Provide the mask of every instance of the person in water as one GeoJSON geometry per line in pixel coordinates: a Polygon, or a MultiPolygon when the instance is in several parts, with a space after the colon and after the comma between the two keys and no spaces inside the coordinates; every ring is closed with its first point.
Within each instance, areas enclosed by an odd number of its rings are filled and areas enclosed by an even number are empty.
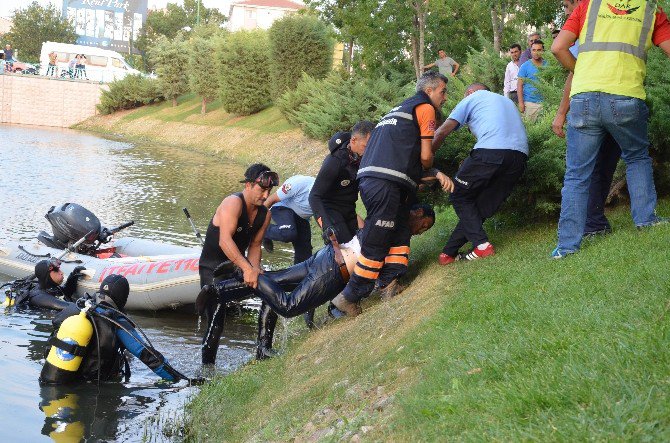
{"type": "MultiPolygon", "coordinates": [[[[244,190],[226,197],[218,207],[208,226],[199,264],[200,280],[201,288],[205,289],[218,280],[230,278],[235,266],[241,270],[243,280],[245,285],[251,288],[256,288],[262,270],[260,265],[262,240],[269,224],[268,209],[263,205],[270,195],[273,187],[279,184],[279,176],[264,164],[258,163],[252,165],[247,169],[243,180],[244,190]]],[[[205,304],[199,311],[205,315],[207,326],[202,343],[202,364],[214,364],[224,323],[226,302],[248,297],[248,291],[242,288],[238,291],[229,291],[226,297],[205,297],[205,304]]]]}
{"type": "MultiPolygon", "coordinates": [[[[258,319],[266,319],[265,309],[271,309],[285,317],[292,317],[300,315],[333,299],[344,289],[360,255],[360,246],[357,236],[341,247],[332,235],[332,241],[307,260],[283,270],[266,272],[259,275],[257,284],[252,293],[263,300],[269,307],[262,307],[258,319]]],[[[220,300],[225,300],[229,298],[228,292],[238,293],[241,289],[251,293],[252,289],[244,284],[242,275],[238,272],[230,279],[218,282],[211,288],[206,288],[199,296],[196,304],[205,304],[204,297],[220,300]]],[[[412,235],[419,235],[431,228],[435,221],[435,213],[431,206],[424,204],[414,204],[410,210],[409,226],[412,235]]],[[[259,347],[256,358],[262,359],[272,355],[272,344],[273,330],[265,325],[263,321],[259,321],[259,347]]]]}
{"type": "Polygon", "coordinates": [[[51,258],[47,260],[42,260],[37,263],[34,270],[37,281],[37,285],[31,284],[25,285],[17,290],[17,296],[15,302],[17,306],[23,305],[38,308],[57,310],[61,310],[67,307],[73,300],[79,279],[83,276],[82,271],[86,269],[84,266],[76,266],[65,281],[61,267],[61,261],[55,258],[51,258]]]}
{"type": "Polygon", "coordinates": [[[77,303],[70,303],[53,319],[54,332],[49,340],[49,344],[58,348],[57,352],[62,360],[67,361],[77,356],[82,356],[81,364],[76,371],[64,371],[50,362],[51,354],[47,359],[40,375],[40,384],[61,384],[91,381],[107,381],[120,379],[125,373],[126,379],[130,377],[129,366],[123,351],[128,351],[150,368],[155,374],[168,381],[178,381],[186,378],[172,367],[162,354],[153,348],[148,339],[139,333],[136,325],[125,315],[124,310],[129,294],[129,284],[126,278],[117,274],[111,274],[102,281],[99,290],[92,299],[93,305],[87,312],[87,320],[93,325],[93,334],[87,346],[72,345],[72,340],[57,338],[58,332],[66,318],[79,315],[82,310],[81,300],[77,303]]]}

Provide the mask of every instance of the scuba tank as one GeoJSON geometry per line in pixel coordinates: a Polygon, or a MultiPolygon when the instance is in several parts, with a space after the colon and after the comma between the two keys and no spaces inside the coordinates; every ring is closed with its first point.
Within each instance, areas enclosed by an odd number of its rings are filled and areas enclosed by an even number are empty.
{"type": "Polygon", "coordinates": [[[65,319],[58,330],[56,337],[52,336],[49,340],[51,348],[47,357],[39,378],[41,383],[50,384],[58,384],[67,383],[73,380],[80,366],[87,347],[93,335],[93,327],[90,321],[87,317],[86,309],[82,309],[77,315],[73,315],[65,319]]]}

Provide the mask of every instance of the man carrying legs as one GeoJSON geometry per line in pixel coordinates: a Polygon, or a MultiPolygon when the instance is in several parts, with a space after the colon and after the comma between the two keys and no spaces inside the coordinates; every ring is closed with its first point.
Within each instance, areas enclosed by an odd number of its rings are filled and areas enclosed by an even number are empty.
{"type": "Polygon", "coordinates": [[[477,139],[477,143],[454,177],[455,189],[450,198],[455,211],[459,218],[457,225],[439,257],[439,264],[446,265],[459,259],[458,250],[469,241],[473,247],[472,251],[464,255],[463,259],[472,260],[493,255],[494,248],[483,228],[483,222],[494,214],[511,193],[513,188],[525,170],[528,153],[528,143],[524,125],[512,101],[506,97],[493,93],[484,84],[474,83],[467,88],[464,99],[453,110],[447,119],[436,132],[433,142],[433,150],[437,149],[449,134],[463,125],[467,126],[477,139]]]}

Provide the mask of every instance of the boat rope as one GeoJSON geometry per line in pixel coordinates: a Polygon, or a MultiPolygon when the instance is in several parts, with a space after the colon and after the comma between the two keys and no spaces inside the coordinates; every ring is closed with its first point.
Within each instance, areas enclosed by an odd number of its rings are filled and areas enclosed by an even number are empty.
{"type": "MultiPolygon", "coordinates": [[[[18,248],[25,253],[31,256],[39,258],[50,258],[52,257],[51,253],[41,254],[35,254],[29,251],[21,245],[19,245],[18,248]]],[[[72,263],[79,264],[83,263],[83,261],[79,259],[74,259],[76,260],[60,260],[61,262],[66,263],[72,263]]]]}

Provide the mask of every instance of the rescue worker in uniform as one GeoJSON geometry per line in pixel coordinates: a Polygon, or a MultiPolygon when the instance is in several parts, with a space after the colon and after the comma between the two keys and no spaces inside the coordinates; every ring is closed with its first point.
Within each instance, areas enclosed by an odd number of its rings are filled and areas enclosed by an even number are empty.
{"type": "Polygon", "coordinates": [[[66,355],[83,357],[77,371],[65,371],[57,367],[50,360],[52,355],[50,351],[40,376],[40,383],[45,384],[62,384],[86,381],[106,381],[118,379],[125,372],[129,378],[129,369],[123,350],[127,350],[163,379],[170,381],[177,381],[185,377],[170,366],[169,362],[139,334],[135,325],[123,312],[129,293],[129,285],[126,278],[117,274],[111,274],[102,281],[95,299],[95,307],[88,312],[86,321],[92,322],[93,334],[88,344],[84,346],[72,344],[68,339],[59,340],[58,332],[66,320],[81,313],[81,308],[74,303],[70,303],[53,320],[55,331],[48,343],[56,347],[64,360],[70,360],[66,355]]]}
{"type": "Polygon", "coordinates": [[[371,133],[374,128],[374,123],[367,121],[360,121],[353,126],[351,132],[337,132],[328,143],[329,153],[324,160],[309,194],[309,202],[315,215],[317,222],[322,229],[325,243],[329,243],[328,233],[333,232],[339,242],[343,244],[351,240],[362,225],[362,221],[356,213],[356,202],[358,198],[358,183],[356,178],[361,160],[364,154],[371,133]]]}
{"type": "MultiPolygon", "coordinates": [[[[406,100],[383,117],[373,130],[358,172],[360,195],[368,213],[360,238],[362,250],[352,276],[342,293],[333,300],[333,304],[341,311],[350,316],[358,315],[361,311],[359,301],[369,295],[377,282],[381,290],[391,284],[397,285],[396,279],[405,273],[408,265],[410,232],[408,224],[410,206],[415,201],[417,188],[424,171],[432,168],[434,155],[432,140],[437,124],[437,113],[446,100],[446,91],[448,80],[445,76],[435,72],[426,72],[417,82],[416,95],[406,100]]],[[[449,182],[448,189],[453,191],[453,183],[449,182]]]]}
{"type": "Polygon", "coordinates": [[[72,271],[63,285],[64,275],[61,269],[61,261],[55,258],[39,261],[35,266],[35,276],[37,280],[37,286],[30,287],[25,289],[19,289],[15,302],[17,306],[22,305],[27,305],[34,308],[40,308],[56,310],[61,310],[67,307],[73,299],[79,279],[83,277],[82,271],[86,269],[84,266],[78,266],[72,271]]]}
{"type": "Polygon", "coordinates": [[[626,164],[626,177],[630,197],[632,218],[637,227],[641,228],[667,222],[655,214],[657,200],[653,177],[652,162],[648,152],[649,142],[647,130],[649,110],[644,101],[646,97],[644,86],[647,52],[654,43],[670,57],[670,24],[667,16],[655,1],[637,0],[615,5],[599,0],[582,0],[570,16],[552,45],[552,51],[560,63],[573,74],[567,136],[566,166],[558,231],[558,244],[551,254],[552,258],[561,258],[578,251],[584,234],[591,178],[600,148],[607,134],[611,135],[622,150],[622,158],[626,164]],[[580,42],[578,59],[569,51],[578,37],[580,42]]]}
{"type": "MultiPolygon", "coordinates": [[[[229,278],[236,267],[242,271],[245,284],[252,288],[256,287],[259,275],[262,271],[260,266],[262,241],[271,218],[267,216],[268,211],[264,204],[271,192],[271,188],[278,185],[278,175],[265,165],[258,163],[250,166],[245,173],[243,191],[228,196],[221,202],[208,226],[199,265],[200,283],[205,293],[216,280],[229,278]]],[[[227,302],[248,296],[247,291],[230,292],[227,299],[205,298],[207,303],[198,310],[206,316],[207,324],[202,344],[202,364],[211,364],[215,362],[225,317],[225,306],[227,302]]],[[[269,312],[275,318],[271,324],[273,328],[276,321],[276,314],[269,312]]]]}
{"type": "MultiPolygon", "coordinates": [[[[245,286],[239,274],[231,279],[218,282],[207,296],[213,298],[226,299],[229,291],[245,290],[260,298],[279,314],[285,317],[293,317],[314,309],[335,297],[345,286],[356,264],[360,251],[360,245],[356,236],[347,243],[340,245],[335,238],[331,237],[332,241],[307,260],[283,270],[265,272],[259,276],[257,286],[253,291],[245,286]]],[[[411,235],[419,235],[431,228],[435,221],[435,213],[428,204],[415,204],[410,210],[408,224],[411,235]]],[[[259,335],[267,351],[271,351],[272,347],[273,330],[259,322],[259,335]]],[[[260,359],[272,356],[273,352],[266,352],[260,359]]]]}

